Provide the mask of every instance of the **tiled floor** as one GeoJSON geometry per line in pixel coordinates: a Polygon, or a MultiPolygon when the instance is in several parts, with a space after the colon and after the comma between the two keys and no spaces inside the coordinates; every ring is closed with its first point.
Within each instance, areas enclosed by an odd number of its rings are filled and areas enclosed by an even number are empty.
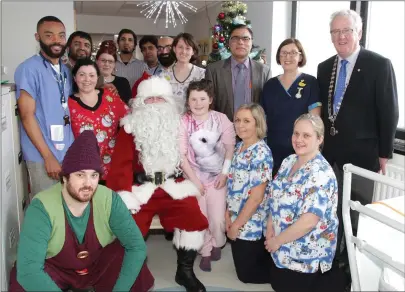
{"type": "MultiPolygon", "coordinates": [[[[176,253],[170,241],[165,240],[164,235],[150,235],[147,240],[148,252],[148,266],[155,278],[155,290],[164,291],[186,291],[175,284],[174,277],[176,270],[176,253]]],[[[236,290],[237,291],[273,291],[269,284],[256,285],[254,284],[245,284],[239,281],[236,276],[233,263],[230,246],[228,244],[222,251],[222,258],[220,261],[212,263],[212,272],[204,272],[200,270],[198,266],[200,257],[197,257],[194,270],[197,276],[204,285],[208,287],[219,287],[224,288],[223,291],[228,288],[228,291],[236,290]]],[[[218,291],[221,289],[208,288],[209,291],[218,291]]]]}

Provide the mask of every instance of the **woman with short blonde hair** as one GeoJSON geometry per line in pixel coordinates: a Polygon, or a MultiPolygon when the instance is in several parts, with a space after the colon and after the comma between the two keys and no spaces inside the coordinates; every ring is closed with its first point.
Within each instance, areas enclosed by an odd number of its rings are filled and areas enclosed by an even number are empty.
{"type": "Polygon", "coordinates": [[[320,116],[309,114],[303,114],[295,120],[292,138],[292,143],[295,153],[284,159],[278,172],[271,184],[268,200],[268,215],[265,245],[272,257],[270,273],[272,288],[277,292],[300,291],[343,291],[342,281],[339,275],[339,268],[332,269],[332,264],[336,249],[337,230],[339,224],[337,214],[337,181],[332,168],[320,152],[324,137],[324,126],[320,116]]]}
{"type": "Polygon", "coordinates": [[[232,254],[238,279],[245,283],[269,283],[269,255],[264,248],[263,225],[266,215],[265,209],[268,192],[268,185],[272,177],[273,160],[271,151],[263,139],[266,133],[266,123],[263,109],[259,104],[252,103],[239,107],[234,116],[234,123],[237,134],[241,140],[235,148],[228,177],[227,207],[225,219],[227,235],[231,242],[232,254]]]}

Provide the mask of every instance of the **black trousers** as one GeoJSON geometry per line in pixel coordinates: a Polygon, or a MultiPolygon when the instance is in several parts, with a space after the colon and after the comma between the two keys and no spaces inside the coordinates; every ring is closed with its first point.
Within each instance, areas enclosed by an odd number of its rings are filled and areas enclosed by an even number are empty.
{"type": "Polygon", "coordinates": [[[339,269],[337,264],[333,265],[331,270],[323,273],[319,270],[315,273],[303,273],[287,269],[277,268],[272,259],[270,259],[270,265],[271,285],[274,291],[279,292],[291,292],[295,291],[304,292],[343,292],[345,288],[345,280],[343,272],[339,269]]]}
{"type": "Polygon", "coordinates": [[[244,283],[250,283],[259,284],[270,283],[270,255],[265,248],[264,243],[264,236],[262,239],[255,241],[250,241],[238,239],[231,241],[231,245],[232,253],[237,276],[240,281],[244,283]]]}

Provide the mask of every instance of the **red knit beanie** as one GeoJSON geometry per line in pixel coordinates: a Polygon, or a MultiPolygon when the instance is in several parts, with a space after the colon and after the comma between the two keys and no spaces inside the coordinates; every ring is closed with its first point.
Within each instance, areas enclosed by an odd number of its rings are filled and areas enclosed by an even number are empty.
{"type": "Polygon", "coordinates": [[[101,159],[97,140],[93,131],[89,130],[85,130],[76,138],[66,153],[62,165],[62,170],[61,175],[64,176],[71,174],[71,173],[83,170],[94,170],[101,174],[102,174],[101,159]]]}

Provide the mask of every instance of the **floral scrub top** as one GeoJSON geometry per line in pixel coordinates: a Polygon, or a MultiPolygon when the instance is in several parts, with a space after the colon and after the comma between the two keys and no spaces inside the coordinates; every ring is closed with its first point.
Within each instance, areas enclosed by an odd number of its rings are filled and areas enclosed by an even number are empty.
{"type": "Polygon", "coordinates": [[[335,253],[338,225],[337,209],[338,191],[336,177],[331,167],[324,157],[320,153],[296,171],[290,179],[288,177],[293,166],[297,160],[297,155],[293,154],[284,159],[280,168],[271,185],[268,202],[274,230],[276,236],[293,224],[305,213],[312,213],[317,215],[320,219],[316,227],[302,237],[292,242],[284,244],[275,252],[271,254],[276,266],[304,273],[316,273],[319,267],[323,273],[330,270],[335,253]]]}
{"type": "Polygon", "coordinates": [[[159,76],[164,78],[169,81],[172,87],[173,95],[176,102],[181,113],[185,112],[184,111],[186,99],[186,92],[190,82],[195,81],[199,81],[205,77],[205,69],[197,66],[193,65],[192,69],[189,75],[183,82],[179,82],[174,75],[173,69],[175,66],[175,64],[167,70],[162,71],[159,76]]]}
{"type": "MultiPolygon", "coordinates": [[[[238,215],[245,205],[250,195],[251,189],[263,183],[271,181],[273,162],[272,154],[270,149],[264,141],[260,141],[252,145],[242,152],[240,152],[244,142],[239,142],[236,146],[231,165],[227,186],[228,190],[227,195],[227,208],[230,213],[231,221],[234,222],[238,215]]],[[[240,230],[239,239],[253,241],[261,239],[263,232],[263,224],[267,217],[265,208],[269,189],[267,185],[265,192],[263,201],[258,207],[256,211],[243,227],[240,230]]]]}

